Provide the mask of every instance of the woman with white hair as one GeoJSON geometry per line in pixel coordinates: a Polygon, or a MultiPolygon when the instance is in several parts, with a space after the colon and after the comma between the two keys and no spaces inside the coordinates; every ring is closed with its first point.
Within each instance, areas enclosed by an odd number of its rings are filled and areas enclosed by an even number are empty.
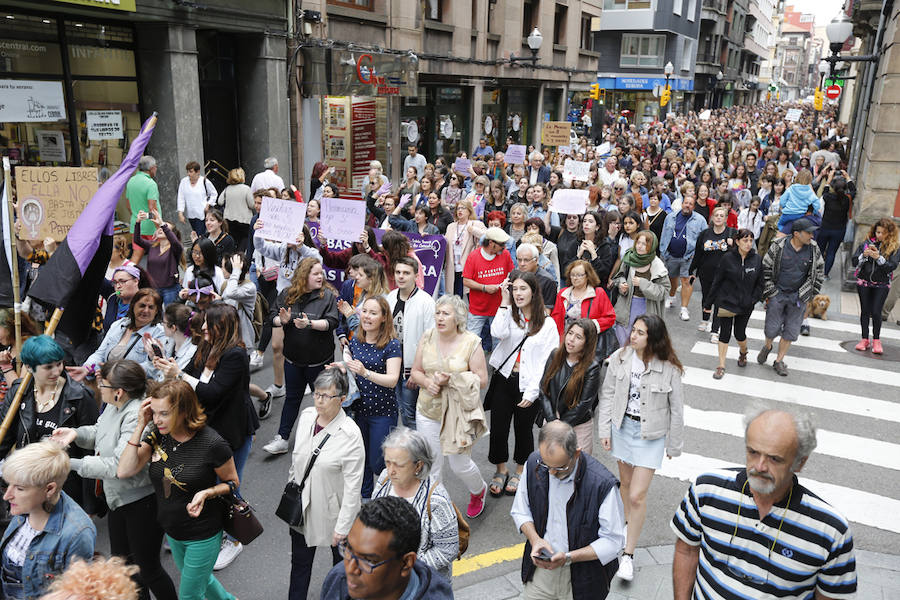
{"type": "Polygon", "coordinates": [[[65,449],[53,441],[44,441],[31,444],[15,452],[4,464],[3,477],[9,485],[2,498],[9,503],[12,519],[6,529],[0,542],[2,597],[7,600],[15,600],[39,597],[50,582],[76,558],[92,559],[96,537],[96,528],[86,513],[61,489],[70,471],[70,459],[65,449]]]}
{"type": "Polygon", "coordinates": [[[445,487],[431,473],[434,457],[430,444],[421,433],[402,426],[393,430],[382,444],[386,469],[380,474],[372,497],[395,496],[407,500],[419,512],[421,527],[421,540],[416,557],[449,579],[452,577],[452,561],[457,558],[459,551],[458,524],[455,509],[445,487]]]}
{"type": "MultiPolygon", "coordinates": [[[[485,494],[487,486],[471,456],[472,447],[477,436],[473,434],[467,447],[456,448],[450,453],[442,443],[442,424],[450,411],[459,408],[441,400],[442,396],[453,383],[453,379],[463,377],[478,380],[478,385],[470,388],[476,397],[488,382],[486,362],[479,335],[466,331],[467,309],[465,302],[457,295],[447,295],[438,299],[435,305],[435,327],[425,333],[418,346],[409,380],[420,387],[416,410],[416,428],[430,444],[434,456],[433,473],[435,480],[440,480],[443,456],[448,455],[450,467],[471,492],[466,514],[471,518],[477,517],[483,511],[485,494]]],[[[480,408],[480,398],[466,398],[476,401],[480,408]]]]}

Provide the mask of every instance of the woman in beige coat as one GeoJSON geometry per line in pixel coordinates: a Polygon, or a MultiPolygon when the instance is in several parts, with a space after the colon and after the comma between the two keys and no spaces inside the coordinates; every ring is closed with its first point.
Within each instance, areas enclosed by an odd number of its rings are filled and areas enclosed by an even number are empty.
{"type": "Polygon", "coordinates": [[[633,577],[633,555],[646,514],[646,497],[654,472],[661,467],[664,452],[670,458],[680,455],[683,443],[683,403],[682,384],[683,368],[672,347],[664,321],[659,316],[646,314],[636,318],[632,326],[629,345],[611,354],[602,389],[597,415],[599,437],[602,446],[618,460],[621,493],[628,525],[625,549],[616,575],[629,582],[633,577]]]}
{"type": "Polygon", "coordinates": [[[447,248],[444,272],[446,294],[454,294],[461,297],[465,296],[462,281],[462,271],[469,253],[478,246],[480,239],[486,231],[485,225],[477,219],[475,211],[471,203],[467,200],[461,200],[456,206],[454,214],[456,221],[448,225],[445,235],[447,242],[447,248]]]}
{"type": "Polygon", "coordinates": [[[343,412],[342,405],[348,391],[348,377],[336,367],[321,372],[314,382],[314,406],[304,409],[299,418],[289,478],[299,485],[315,449],[320,451],[306,480],[302,494],[303,525],[290,528],[292,547],[289,600],[306,600],[316,546],[331,546],[333,565],[342,560],[337,548],[340,541],[346,537],[361,505],[361,488],[365,457],[362,435],[356,423],[343,412]]]}

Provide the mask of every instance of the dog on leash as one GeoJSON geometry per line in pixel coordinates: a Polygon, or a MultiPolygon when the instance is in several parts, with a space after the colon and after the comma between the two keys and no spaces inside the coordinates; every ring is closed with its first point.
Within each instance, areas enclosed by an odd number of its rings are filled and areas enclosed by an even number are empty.
{"type": "Polygon", "coordinates": [[[827,312],[831,301],[829,296],[823,294],[819,294],[814,297],[810,303],[810,316],[823,320],[827,320],[827,312]]]}

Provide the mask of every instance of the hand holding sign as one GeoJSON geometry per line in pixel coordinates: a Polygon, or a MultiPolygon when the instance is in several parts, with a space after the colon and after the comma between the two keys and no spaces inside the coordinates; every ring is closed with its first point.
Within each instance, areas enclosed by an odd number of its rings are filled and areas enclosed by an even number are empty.
{"type": "Polygon", "coordinates": [[[291,201],[287,201],[265,196],[263,198],[257,225],[261,222],[265,224],[260,229],[259,236],[273,241],[293,244],[302,233],[308,204],[291,201]]]}
{"type": "Polygon", "coordinates": [[[522,145],[509,145],[505,154],[505,162],[509,165],[523,164],[525,161],[526,146],[522,145]]]}
{"type": "Polygon", "coordinates": [[[553,195],[549,207],[549,211],[565,214],[584,214],[588,205],[589,195],[588,190],[566,189],[558,189],[553,195]]]}
{"type": "Polygon", "coordinates": [[[336,198],[328,198],[323,205],[320,220],[320,231],[330,240],[337,240],[351,242],[360,241],[360,232],[364,230],[366,211],[366,203],[361,201],[336,198]]]}

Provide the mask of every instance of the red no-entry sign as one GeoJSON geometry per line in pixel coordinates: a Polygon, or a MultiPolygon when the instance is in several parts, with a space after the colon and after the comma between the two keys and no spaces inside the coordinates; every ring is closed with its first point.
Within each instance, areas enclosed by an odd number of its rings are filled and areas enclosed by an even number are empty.
{"type": "Polygon", "coordinates": [[[839,85],[830,85],[825,90],[825,94],[828,99],[833,100],[837,99],[840,96],[842,89],[839,85]]]}

